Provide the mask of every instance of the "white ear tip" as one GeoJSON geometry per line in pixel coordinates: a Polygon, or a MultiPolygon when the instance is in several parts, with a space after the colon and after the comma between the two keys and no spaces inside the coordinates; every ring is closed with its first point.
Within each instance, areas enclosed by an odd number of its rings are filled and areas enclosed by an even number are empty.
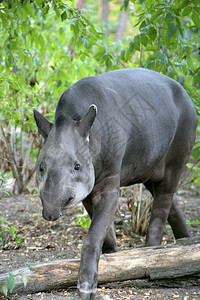
{"type": "Polygon", "coordinates": [[[92,108],[97,112],[97,106],[94,104],[93,104],[89,107],[92,108]]]}
{"type": "Polygon", "coordinates": [[[36,109],[33,107],[32,110],[34,116],[36,109]]]}

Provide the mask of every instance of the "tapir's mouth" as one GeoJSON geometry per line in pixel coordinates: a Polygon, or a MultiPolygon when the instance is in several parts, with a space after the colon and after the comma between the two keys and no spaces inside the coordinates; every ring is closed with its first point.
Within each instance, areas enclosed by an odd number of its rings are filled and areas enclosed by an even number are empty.
{"type": "Polygon", "coordinates": [[[45,220],[51,221],[55,221],[61,217],[62,215],[62,211],[70,207],[71,207],[75,206],[77,202],[75,197],[69,197],[61,202],[61,205],[54,206],[50,206],[46,205],[44,207],[44,201],[42,201],[43,203],[43,210],[42,215],[45,220]]]}
{"type": "Polygon", "coordinates": [[[45,220],[50,221],[56,221],[58,219],[62,216],[62,212],[60,212],[53,214],[49,214],[43,210],[42,215],[45,220]]]}
{"type": "Polygon", "coordinates": [[[73,201],[74,199],[75,198],[71,197],[67,199],[63,202],[62,209],[64,209],[69,206],[73,205],[73,201]]]}

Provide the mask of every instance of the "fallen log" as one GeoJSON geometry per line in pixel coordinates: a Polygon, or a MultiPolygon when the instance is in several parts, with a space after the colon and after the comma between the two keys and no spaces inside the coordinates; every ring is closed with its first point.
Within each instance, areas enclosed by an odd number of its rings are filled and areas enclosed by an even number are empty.
{"type": "MultiPolygon", "coordinates": [[[[197,244],[188,245],[162,246],[156,247],[140,248],[109,254],[102,255],[100,259],[98,275],[99,273],[99,283],[122,281],[136,279],[149,278],[150,280],[159,279],[179,277],[188,275],[192,275],[200,273],[200,244],[198,240],[197,244]]],[[[32,293],[56,289],[65,288],[76,285],[77,281],[77,277],[80,260],[78,259],[67,260],[64,259],[60,260],[43,263],[40,263],[32,267],[19,269],[11,273],[18,276],[15,277],[15,287],[12,293],[32,293]],[[19,275],[22,274],[27,278],[28,282],[25,289],[22,276],[19,275]]],[[[5,280],[8,274],[0,274],[0,282],[5,280]]]]}

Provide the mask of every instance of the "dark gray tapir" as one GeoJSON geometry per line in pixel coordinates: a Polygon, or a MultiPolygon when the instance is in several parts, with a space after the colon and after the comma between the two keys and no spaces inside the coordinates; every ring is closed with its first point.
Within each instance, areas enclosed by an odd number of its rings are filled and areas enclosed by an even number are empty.
{"type": "Polygon", "coordinates": [[[173,80],[156,72],[139,68],[129,68],[110,72],[100,75],[82,79],[75,84],[62,95],[57,105],[55,116],[55,122],[51,123],[34,109],[34,116],[39,132],[44,139],[44,145],[38,160],[37,177],[43,208],[43,217],[47,220],[56,221],[62,214],[63,210],[73,206],[82,201],[91,218],[92,222],[82,248],[78,282],[79,293],[82,299],[91,299],[96,292],[98,263],[101,252],[105,253],[116,251],[116,240],[113,221],[118,202],[119,190],[120,186],[126,186],[137,183],[143,183],[154,197],[150,222],[146,239],[146,247],[160,244],[167,219],[171,226],[176,239],[190,236],[182,212],[173,196],[182,172],[191,152],[194,142],[197,123],[197,115],[190,99],[186,92],[180,84],[173,80]]]}

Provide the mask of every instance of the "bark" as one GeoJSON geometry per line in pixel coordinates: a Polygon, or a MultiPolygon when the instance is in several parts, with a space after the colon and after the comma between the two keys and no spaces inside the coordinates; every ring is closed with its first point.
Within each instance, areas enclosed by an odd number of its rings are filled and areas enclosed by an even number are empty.
{"type": "Polygon", "coordinates": [[[118,25],[117,30],[115,34],[115,41],[118,41],[123,39],[126,29],[127,23],[127,11],[122,10],[119,17],[118,25]]]}
{"type": "Polygon", "coordinates": [[[86,0],[75,0],[77,9],[80,9],[81,10],[85,8],[86,0]]]}
{"type": "MultiPolygon", "coordinates": [[[[141,248],[104,255],[101,256],[99,266],[99,283],[103,283],[148,278],[152,280],[157,279],[180,277],[188,275],[200,274],[200,238],[191,241],[197,244],[167,246],[169,247],[155,247],[141,248]]],[[[26,268],[17,270],[12,274],[22,274],[27,277],[28,283],[25,289],[21,276],[19,275],[15,277],[15,287],[12,293],[32,293],[54,289],[66,288],[77,284],[77,277],[80,259],[64,260],[65,259],[46,263],[41,263],[31,268],[26,268]]],[[[0,281],[5,279],[9,274],[2,274],[0,277],[0,281]]],[[[192,239],[183,239],[190,242],[192,239]]]]}
{"type": "Polygon", "coordinates": [[[108,21],[109,13],[109,0],[102,0],[102,21],[105,25],[106,26],[105,33],[108,37],[109,33],[109,19],[108,21]]]}

